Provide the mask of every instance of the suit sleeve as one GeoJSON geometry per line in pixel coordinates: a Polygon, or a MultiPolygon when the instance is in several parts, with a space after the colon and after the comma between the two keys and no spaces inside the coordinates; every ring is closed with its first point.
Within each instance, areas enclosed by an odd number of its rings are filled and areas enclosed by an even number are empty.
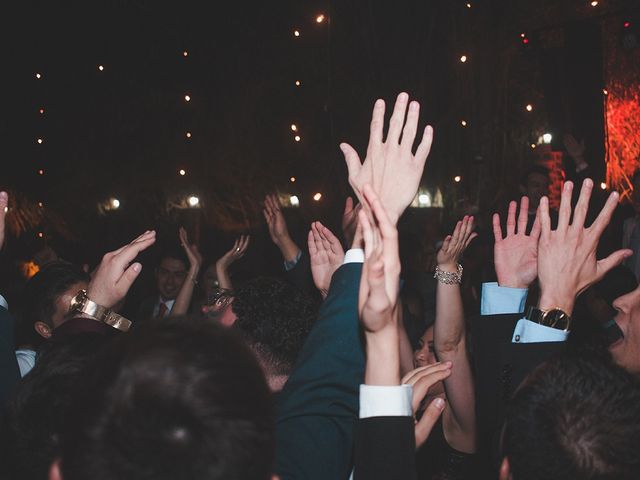
{"type": "Polygon", "coordinates": [[[15,327],[15,322],[13,316],[4,308],[0,306],[0,405],[4,405],[20,378],[20,374],[15,351],[14,339],[15,327]]]}
{"type": "Polygon", "coordinates": [[[310,257],[308,251],[301,250],[300,256],[292,267],[288,269],[285,266],[285,274],[288,281],[299,288],[302,291],[313,296],[317,296],[318,292],[314,285],[311,270],[310,257]]]}
{"type": "Polygon", "coordinates": [[[359,285],[362,265],[357,262],[341,266],[334,274],[327,297],[320,310],[318,319],[306,341],[294,370],[279,397],[276,430],[276,473],[284,480],[290,479],[319,480],[348,478],[352,467],[352,455],[355,423],[358,417],[359,385],[363,382],[365,361],[361,343],[357,309],[359,285]]]}

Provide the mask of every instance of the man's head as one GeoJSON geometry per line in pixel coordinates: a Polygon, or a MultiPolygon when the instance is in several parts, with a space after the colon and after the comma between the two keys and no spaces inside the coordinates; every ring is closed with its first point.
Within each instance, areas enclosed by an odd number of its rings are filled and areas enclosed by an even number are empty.
{"type": "Polygon", "coordinates": [[[160,261],[155,273],[157,290],[163,300],[174,300],[177,296],[187,276],[188,270],[188,262],[183,253],[176,251],[167,251],[161,256],[160,261]]]}
{"type": "Polygon", "coordinates": [[[621,296],[614,300],[613,306],[617,313],[614,318],[624,337],[609,346],[609,350],[615,362],[633,374],[640,375],[640,286],[629,293],[621,296]]]}
{"type": "Polygon", "coordinates": [[[640,478],[640,456],[636,453],[640,441],[640,385],[639,380],[623,369],[600,358],[574,354],[558,358],[543,364],[528,376],[516,392],[507,412],[503,440],[504,458],[499,479],[528,480],[595,479],[625,479],[640,478]]]}
{"type": "Polygon", "coordinates": [[[221,322],[227,325],[233,324],[235,328],[239,330],[256,353],[265,372],[270,381],[276,377],[286,378],[290,373],[307,336],[317,315],[317,306],[310,298],[293,285],[275,278],[258,278],[250,281],[235,291],[233,301],[222,313],[221,322]]]}
{"type": "Polygon", "coordinates": [[[545,167],[539,166],[533,166],[526,171],[522,177],[521,181],[523,192],[529,199],[529,210],[534,212],[537,208],[542,197],[549,194],[549,171],[545,167]]]}
{"type": "Polygon", "coordinates": [[[24,304],[22,320],[27,325],[32,325],[36,332],[43,338],[50,338],[53,330],[68,320],[71,299],[82,289],[86,289],[90,279],[88,274],[81,269],[69,263],[59,261],[48,264],[44,267],[33,277],[27,282],[24,293],[24,304]]]}
{"type": "Polygon", "coordinates": [[[52,466],[50,478],[69,480],[81,479],[110,480],[125,478],[153,478],[159,480],[180,478],[227,479],[268,479],[272,469],[274,442],[274,425],[270,395],[260,367],[244,342],[231,331],[214,325],[182,319],[154,322],[120,337],[89,364],[82,379],[82,388],[75,397],[61,439],[61,460],[52,466]]]}

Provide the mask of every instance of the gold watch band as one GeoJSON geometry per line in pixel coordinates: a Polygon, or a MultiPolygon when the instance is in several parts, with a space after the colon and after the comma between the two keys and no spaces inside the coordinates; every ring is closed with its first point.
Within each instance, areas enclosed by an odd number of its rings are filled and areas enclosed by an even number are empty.
{"type": "Polygon", "coordinates": [[[124,317],[94,302],[87,297],[86,296],[82,307],[79,311],[91,317],[97,321],[102,322],[121,331],[126,332],[130,329],[132,322],[124,317]]]}

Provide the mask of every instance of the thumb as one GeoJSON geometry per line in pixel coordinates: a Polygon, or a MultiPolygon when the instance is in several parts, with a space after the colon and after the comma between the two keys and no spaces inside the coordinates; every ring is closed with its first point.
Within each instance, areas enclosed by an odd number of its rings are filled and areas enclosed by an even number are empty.
{"type": "Polygon", "coordinates": [[[360,169],[362,164],[358,155],[356,151],[349,144],[345,143],[341,143],[340,148],[344,155],[348,170],[349,177],[352,177],[356,175],[360,169]]]}
{"type": "Polygon", "coordinates": [[[430,435],[431,431],[443,412],[445,407],[445,401],[441,398],[437,398],[431,402],[427,408],[426,408],[422,417],[416,424],[415,428],[416,444],[416,448],[420,448],[426,441],[430,435]]]}
{"type": "Polygon", "coordinates": [[[615,267],[621,264],[625,259],[630,257],[633,255],[633,251],[629,249],[617,250],[619,251],[614,252],[607,257],[598,261],[597,264],[597,273],[598,279],[602,278],[606,273],[615,267]]]}
{"type": "Polygon", "coordinates": [[[353,210],[353,198],[350,196],[348,196],[345,202],[345,206],[343,215],[346,215],[353,210]]]}

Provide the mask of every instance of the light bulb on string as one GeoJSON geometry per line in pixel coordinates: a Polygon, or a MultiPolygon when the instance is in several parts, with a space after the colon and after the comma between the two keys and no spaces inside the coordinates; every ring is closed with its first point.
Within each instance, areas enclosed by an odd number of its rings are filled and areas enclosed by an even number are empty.
{"type": "Polygon", "coordinates": [[[102,71],[100,72],[104,71],[104,66],[102,65],[98,65],[98,67],[97,67],[99,71],[102,71]]]}
{"type": "Polygon", "coordinates": [[[472,8],[472,5],[469,1],[467,4],[466,2],[466,6],[468,9],[472,8]]]}
{"type": "Polygon", "coordinates": [[[39,110],[39,112],[42,116],[45,112],[45,110],[42,106],[39,110]]]}
{"type": "Polygon", "coordinates": [[[590,3],[592,7],[596,7],[599,3],[598,1],[594,0],[595,1],[591,1],[591,3],[590,3]]]}
{"type": "Polygon", "coordinates": [[[295,84],[297,87],[301,86],[301,82],[300,80],[296,80],[295,83],[295,84]]]}
{"type": "Polygon", "coordinates": [[[178,173],[179,173],[180,176],[184,176],[186,175],[186,171],[184,169],[180,169],[178,173]]]}
{"type": "Polygon", "coordinates": [[[186,102],[190,102],[191,100],[191,98],[189,94],[185,94],[187,95],[184,95],[184,99],[186,102]]]}
{"type": "Polygon", "coordinates": [[[299,129],[298,128],[296,124],[291,124],[290,128],[292,128],[290,129],[295,132],[299,129]]]}
{"type": "Polygon", "coordinates": [[[318,202],[319,201],[322,199],[322,193],[318,193],[320,192],[316,193],[313,197],[314,201],[318,202]]]}
{"type": "Polygon", "coordinates": [[[325,18],[325,15],[323,14],[319,14],[316,18],[316,22],[319,24],[324,22],[325,18]]]}
{"type": "Polygon", "coordinates": [[[294,30],[294,35],[295,37],[299,37],[300,36],[300,32],[298,30],[294,30]]]}
{"type": "Polygon", "coordinates": [[[292,177],[294,176],[290,177],[290,181],[293,183],[297,182],[296,181],[296,177],[292,177]]]}
{"type": "Polygon", "coordinates": [[[607,188],[607,184],[604,182],[603,181],[600,185],[600,186],[602,190],[606,190],[607,188]]]}
{"type": "Polygon", "coordinates": [[[531,104],[527,104],[525,107],[525,109],[527,112],[531,112],[533,110],[533,106],[531,104]]]}
{"type": "Polygon", "coordinates": [[[35,75],[36,79],[41,79],[42,77],[43,76],[39,73],[36,73],[35,75]]]}
{"type": "Polygon", "coordinates": [[[183,57],[188,57],[189,53],[189,52],[185,50],[184,52],[183,50],[183,57]]]}
{"type": "Polygon", "coordinates": [[[294,138],[294,139],[296,142],[300,142],[301,138],[299,135],[296,135],[294,138]]]}
{"type": "Polygon", "coordinates": [[[43,143],[43,139],[41,138],[39,138],[36,140],[38,144],[42,144],[43,143]]]}
{"type": "Polygon", "coordinates": [[[460,62],[462,63],[466,63],[468,58],[466,55],[462,55],[460,58],[460,62]]]}
{"type": "Polygon", "coordinates": [[[467,124],[466,120],[461,120],[461,126],[466,127],[467,125],[467,124]]]}
{"type": "Polygon", "coordinates": [[[187,131],[189,132],[186,132],[186,138],[190,139],[192,136],[191,132],[187,131]]]}
{"type": "Polygon", "coordinates": [[[461,181],[462,177],[458,175],[454,177],[454,182],[459,183],[461,181]]]}

